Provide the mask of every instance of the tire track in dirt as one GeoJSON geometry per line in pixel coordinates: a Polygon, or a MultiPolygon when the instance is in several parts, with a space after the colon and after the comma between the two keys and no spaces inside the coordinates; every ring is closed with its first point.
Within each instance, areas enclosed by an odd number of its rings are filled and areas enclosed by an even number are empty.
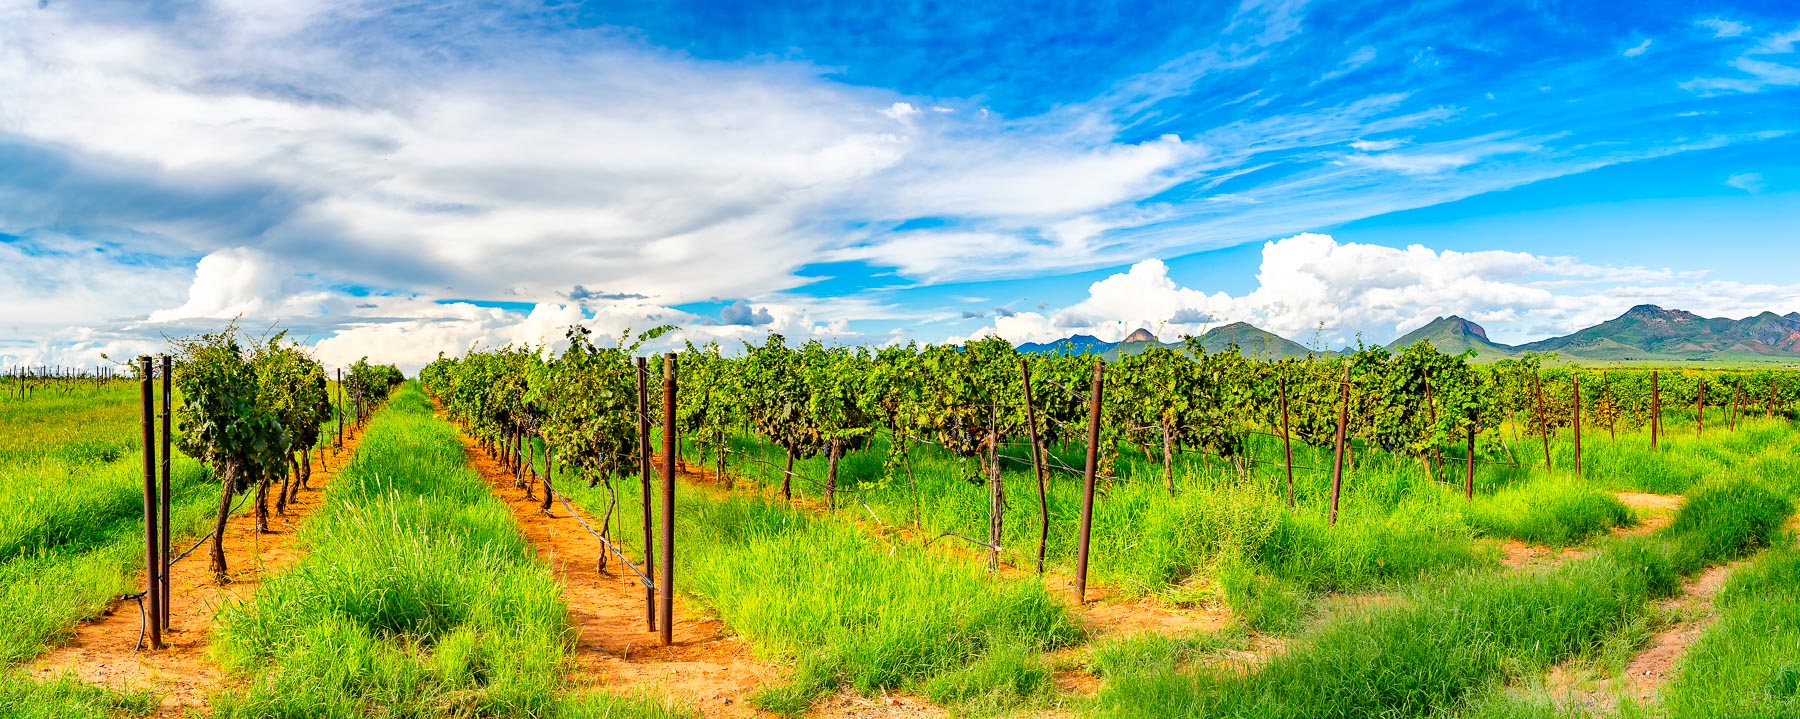
{"type": "MultiPolygon", "coordinates": [[[[286,515],[270,514],[270,533],[256,532],[254,507],[233,515],[227,522],[223,543],[229,570],[225,583],[220,583],[210,569],[204,545],[173,566],[171,573],[170,629],[163,633],[164,649],[137,651],[142,618],[133,603],[113,602],[100,617],[79,624],[70,640],[28,663],[30,673],[41,680],[70,671],[84,681],[119,689],[150,689],[164,695],[156,717],[182,717],[206,708],[210,694],[228,685],[228,676],[208,657],[209,636],[219,609],[229,602],[248,601],[266,577],[290,565],[305,553],[293,542],[297,526],[323,504],[321,494],[354,455],[363,433],[347,426],[343,448],[327,453],[327,461],[317,463],[308,484],[288,506],[286,515]]],[[[179,551],[196,539],[190,536],[174,548],[179,551]]],[[[143,581],[140,573],[135,581],[141,588],[143,581]]]]}
{"type": "MultiPolygon", "coordinates": [[[[599,689],[622,694],[647,693],[697,709],[708,718],[772,717],[749,704],[748,697],[765,682],[779,681],[780,673],[755,657],[747,643],[728,632],[721,621],[698,613],[678,595],[675,600],[674,645],[662,647],[659,634],[647,630],[643,586],[635,573],[618,565],[615,556],[603,572],[596,565],[602,546],[557,502],[550,512],[541,512],[539,500],[527,497],[509,471],[465,433],[458,432],[470,464],[512,512],[524,536],[560,583],[577,636],[576,666],[570,677],[574,689],[599,689]]],[[[594,527],[600,526],[586,511],[581,514],[594,527]]]]}

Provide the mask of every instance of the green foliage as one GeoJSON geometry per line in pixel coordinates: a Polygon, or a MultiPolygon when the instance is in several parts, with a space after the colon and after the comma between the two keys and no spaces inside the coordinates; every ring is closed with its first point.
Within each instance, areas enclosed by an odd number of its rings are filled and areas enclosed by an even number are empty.
{"type": "Polygon", "coordinates": [[[190,457],[222,467],[228,480],[246,481],[263,468],[285,466],[285,451],[290,445],[290,435],[275,407],[270,406],[255,365],[238,340],[235,325],[218,332],[178,341],[173,380],[179,397],[174,413],[178,448],[190,457]]]}

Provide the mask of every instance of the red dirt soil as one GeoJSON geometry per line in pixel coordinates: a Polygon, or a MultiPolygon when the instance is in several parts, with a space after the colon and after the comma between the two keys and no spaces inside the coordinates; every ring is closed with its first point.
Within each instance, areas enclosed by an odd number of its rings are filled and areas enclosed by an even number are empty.
{"type": "MultiPolygon", "coordinates": [[[[569,509],[559,502],[547,514],[515,484],[512,474],[465,434],[459,434],[471,464],[512,511],[523,533],[541,559],[550,566],[560,584],[578,635],[577,666],[571,677],[575,686],[625,694],[646,693],[698,709],[706,717],[756,717],[773,716],[752,707],[746,699],[762,684],[777,677],[777,672],[755,657],[747,643],[729,634],[719,620],[701,615],[677,597],[675,603],[674,645],[662,647],[659,634],[647,630],[643,587],[637,576],[611,556],[605,572],[596,569],[601,544],[568,514],[569,509]]],[[[583,511],[582,516],[595,528],[601,526],[583,511]]]]}
{"type": "MultiPolygon", "coordinates": [[[[292,541],[297,524],[317,509],[322,500],[316,495],[332,481],[360,444],[361,434],[346,428],[344,447],[337,452],[326,452],[327,463],[315,461],[308,489],[302,490],[283,516],[270,511],[270,534],[256,533],[254,510],[242,511],[228,520],[223,544],[229,569],[227,581],[221,584],[209,569],[206,547],[202,546],[172,568],[170,630],[163,633],[164,649],[137,651],[142,619],[134,603],[114,602],[101,617],[79,624],[71,640],[30,662],[29,671],[41,679],[71,671],[82,680],[119,689],[148,689],[164,694],[157,717],[180,717],[207,706],[208,695],[224,687],[229,680],[207,655],[208,637],[217,612],[226,602],[250,600],[263,578],[293,563],[301,554],[292,541]]],[[[190,536],[173,548],[178,552],[196,539],[190,536]]]]}

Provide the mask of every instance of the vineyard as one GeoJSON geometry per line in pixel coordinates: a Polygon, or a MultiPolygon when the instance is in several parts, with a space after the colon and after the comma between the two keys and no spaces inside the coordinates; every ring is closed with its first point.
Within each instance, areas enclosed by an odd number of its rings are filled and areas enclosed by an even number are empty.
{"type": "Polygon", "coordinates": [[[1104,362],[1092,355],[1022,353],[998,338],[952,346],[832,347],[783,341],[648,354],[673,328],[602,339],[577,326],[560,352],[512,346],[437,359],[408,384],[396,369],[357,363],[340,382],[283,337],[245,345],[234,330],[176,342],[166,376],[147,360],[118,375],[49,380],[0,402],[8,427],[0,442],[0,612],[1,712],[27,716],[142,716],[171,711],[228,716],[975,716],[1240,717],[1781,716],[1800,711],[1800,567],[1790,517],[1800,484],[1800,371],[1556,367],[1535,354],[1481,365],[1425,344],[1267,362],[1190,343],[1104,362]],[[150,379],[171,384],[167,534],[210,555],[204,576],[185,584],[166,551],[145,562],[137,436],[151,437],[150,379]],[[151,632],[138,669],[115,676],[85,671],[107,625],[137,633],[143,567],[160,563],[185,591],[148,589],[148,616],[186,606],[165,650],[151,632]],[[202,680],[155,678],[196,662],[218,668],[202,680]]]}

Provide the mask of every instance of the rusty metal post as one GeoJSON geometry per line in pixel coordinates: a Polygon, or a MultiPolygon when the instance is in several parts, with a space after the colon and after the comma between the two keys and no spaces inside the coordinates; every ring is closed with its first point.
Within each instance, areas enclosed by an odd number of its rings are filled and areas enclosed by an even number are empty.
{"type": "Polygon", "coordinates": [[[661,591],[662,641],[665,646],[672,645],[674,561],[673,545],[677,439],[675,434],[676,422],[675,412],[677,391],[676,372],[676,353],[671,352],[664,354],[663,401],[663,474],[661,487],[662,501],[661,551],[662,557],[661,591]]]}
{"type": "Polygon", "coordinates": [[[1472,424],[1468,427],[1466,451],[1465,489],[1466,499],[1473,501],[1473,487],[1475,470],[1476,426],[1472,424]]]}
{"type": "Polygon", "coordinates": [[[1028,425],[1028,438],[1031,444],[1033,466],[1037,484],[1040,513],[1040,533],[1037,557],[1037,570],[1039,575],[1043,575],[1049,523],[1047,508],[1047,490],[1042,457],[1043,448],[1040,443],[1035,416],[1035,411],[1031,389],[1029,360],[1021,358],[1022,381],[1028,425]]]}
{"type": "Polygon", "coordinates": [[[554,487],[552,479],[553,473],[553,450],[546,442],[545,451],[545,469],[542,482],[544,493],[540,505],[540,511],[548,513],[551,509],[554,493],[554,487]]]}
{"type": "Polygon", "coordinates": [[[1293,465],[1291,445],[1290,417],[1285,375],[1279,382],[1279,398],[1282,426],[1282,436],[1287,489],[1287,497],[1290,508],[1295,506],[1293,483],[1293,465]]]}
{"type": "Polygon", "coordinates": [[[1343,377],[1340,382],[1339,411],[1334,443],[1334,454],[1328,523],[1335,526],[1339,504],[1346,444],[1346,435],[1349,395],[1350,365],[1346,359],[1343,377]]]}
{"type": "Polygon", "coordinates": [[[1739,380],[1735,385],[1730,414],[1730,431],[1736,431],[1739,418],[1742,412],[1743,388],[1742,380],[1739,380]]]}
{"type": "Polygon", "coordinates": [[[1650,414],[1651,448],[1654,452],[1658,449],[1660,429],[1660,400],[1658,371],[1653,369],[1651,376],[1651,382],[1652,386],[1650,414]]]}
{"type": "Polygon", "coordinates": [[[1582,476],[1582,430],[1581,413],[1582,397],[1579,376],[1579,372],[1572,372],[1574,401],[1573,412],[1573,427],[1575,472],[1577,476],[1582,476]]]}
{"type": "Polygon", "coordinates": [[[1704,428],[1705,395],[1706,385],[1706,380],[1704,374],[1698,378],[1699,382],[1697,405],[1697,438],[1703,436],[1704,428]]]}
{"type": "Polygon", "coordinates": [[[1539,425],[1547,471],[1553,468],[1548,430],[1548,418],[1544,406],[1544,397],[1541,385],[1541,375],[1534,373],[1534,389],[1539,425]]]}
{"type": "Polygon", "coordinates": [[[140,358],[141,375],[140,379],[145,541],[146,573],[145,581],[147,604],[149,645],[152,650],[161,649],[161,605],[160,538],[158,530],[158,516],[160,505],[158,497],[155,404],[153,386],[153,366],[151,358],[147,355],[140,358]]]}
{"type": "Polygon", "coordinates": [[[160,517],[161,551],[158,566],[161,577],[160,587],[162,600],[160,620],[165,630],[170,628],[172,596],[169,572],[169,561],[171,557],[172,435],[172,356],[164,355],[161,359],[162,382],[161,445],[161,510],[160,517]]]}
{"type": "MultiPolygon", "coordinates": [[[[638,442],[640,470],[643,552],[646,576],[655,578],[654,523],[652,502],[651,457],[647,395],[647,359],[641,356],[636,358],[637,380],[638,442]]],[[[645,587],[645,598],[647,631],[657,631],[655,587],[645,587]]]]}
{"type": "Polygon", "coordinates": [[[1092,378],[1090,420],[1088,431],[1083,498],[1080,520],[1076,581],[1076,592],[1079,605],[1085,603],[1085,591],[1090,552],[1090,539],[1094,497],[1096,485],[1103,382],[1103,360],[1095,359],[1092,378]]]}

